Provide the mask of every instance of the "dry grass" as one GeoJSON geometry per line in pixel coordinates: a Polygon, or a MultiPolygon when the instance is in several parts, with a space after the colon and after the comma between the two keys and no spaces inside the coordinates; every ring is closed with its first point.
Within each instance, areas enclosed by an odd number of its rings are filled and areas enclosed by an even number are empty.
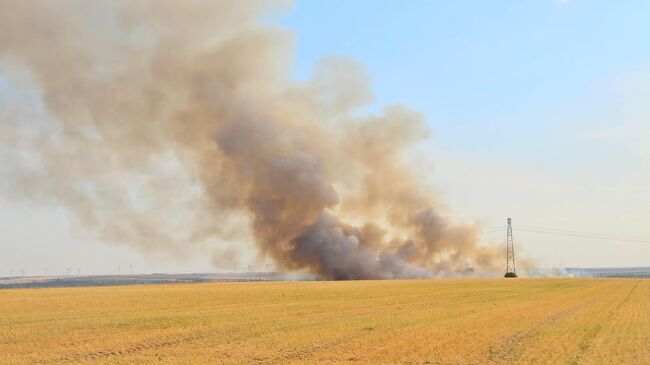
{"type": "Polygon", "coordinates": [[[650,279],[589,279],[502,280],[432,280],[410,281],[230,283],[48,289],[0,290],[0,364],[96,363],[101,364],[198,364],[202,363],[255,364],[369,363],[376,364],[650,364],[650,279]]]}

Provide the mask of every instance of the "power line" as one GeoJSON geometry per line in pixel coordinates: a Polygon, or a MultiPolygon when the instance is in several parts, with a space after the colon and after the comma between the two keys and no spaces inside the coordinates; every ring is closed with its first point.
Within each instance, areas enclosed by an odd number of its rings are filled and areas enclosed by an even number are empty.
{"type": "Polygon", "coordinates": [[[605,237],[617,238],[626,239],[635,239],[647,241],[650,241],[650,237],[630,236],[619,235],[613,234],[597,233],[589,232],[568,230],[560,229],[548,228],[532,227],[516,226],[515,229],[541,230],[546,231],[551,231],[555,232],[575,234],[594,235],[605,237]]]}
{"type": "Polygon", "coordinates": [[[646,243],[650,244],[650,238],[646,238],[615,235],[593,233],[553,229],[528,227],[513,227],[514,230],[523,232],[527,232],[561,236],[595,239],[603,240],[627,242],[640,243],[646,243]]]}

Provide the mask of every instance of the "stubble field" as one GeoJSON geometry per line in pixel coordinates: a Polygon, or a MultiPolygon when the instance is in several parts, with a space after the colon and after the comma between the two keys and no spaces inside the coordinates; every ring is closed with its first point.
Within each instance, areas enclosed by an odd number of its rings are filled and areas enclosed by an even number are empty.
{"type": "Polygon", "coordinates": [[[347,363],[363,364],[650,364],[650,279],[501,279],[497,280],[439,280],[316,282],[226,283],[105,287],[0,290],[0,364],[56,364],[60,363],[135,364],[279,364],[347,363]]]}

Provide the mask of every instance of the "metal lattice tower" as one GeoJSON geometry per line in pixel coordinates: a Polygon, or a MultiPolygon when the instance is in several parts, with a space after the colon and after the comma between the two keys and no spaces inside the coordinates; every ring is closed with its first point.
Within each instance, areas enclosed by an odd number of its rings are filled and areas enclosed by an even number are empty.
{"type": "Polygon", "coordinates": [[[517,276],[516,271],[514,249],[512,229],[511,218],[507,218],[507,236],[506,240],[507,252],[507,260],[506,271],[505,278],[516,278],[517,276]]]}

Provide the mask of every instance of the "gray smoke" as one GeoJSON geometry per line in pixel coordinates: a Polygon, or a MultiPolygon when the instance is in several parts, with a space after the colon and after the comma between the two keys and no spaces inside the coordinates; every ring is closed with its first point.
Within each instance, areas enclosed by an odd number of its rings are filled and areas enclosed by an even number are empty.
{"type": "Polygon", "coordinates": [[[7,197],[66,207],[80,227],[108,243],[127,244],[144,252],[169,252],[179,256],[191,251],[211,252],[217,265],[237,258],[238,253],[249,248],[241,242],[253,241],[260,256],[273,259],[283,270],[309,270],[323,278],[352,279],[421,277],[461,274],[470,267],[477,272],[492,272],[502,267],[502,250],[477,245],[479,226],[452,225],[419,170],[406,163],[410,147],[430,135],[419,113],[397,104],[378,113],[364,116],[358,111],[372,101],[371,80],[364,67],[346,58],[327,57],[315,66],[313,78],[299,82],[290,80],[293,34],[261,18],[281,12],[287,5],[273,1],[61,1],[53,2],[0,0],[0,67],[21,97],[3,99],[0,130],[1,192],[7,197]]]}

